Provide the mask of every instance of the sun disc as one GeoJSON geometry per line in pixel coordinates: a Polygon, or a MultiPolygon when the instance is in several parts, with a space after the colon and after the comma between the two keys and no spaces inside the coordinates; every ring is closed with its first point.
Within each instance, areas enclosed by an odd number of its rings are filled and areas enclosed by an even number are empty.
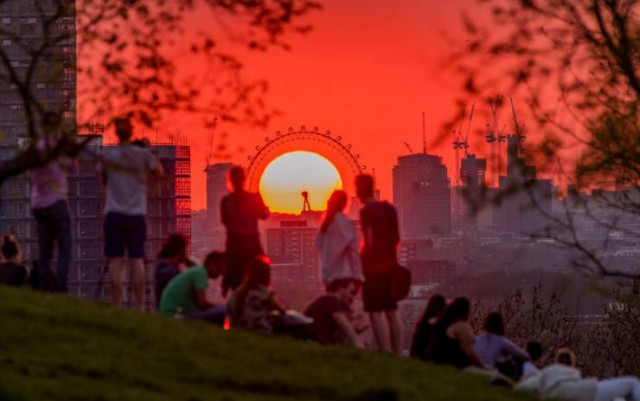
{"type": "Polygon", "coordinates": [[[303,202],[301,193],[306,190],[309,194],[309,200],[312,210],[325,210],[328,198],[334,190],[342,188],[342,179],[337,169],[328,159],[314,152],[302,151],[295,151],[281,155],[269,163],[260,178],[259,189],[266,203],[273,212],[288,213],[301,213],[303,202]]]}

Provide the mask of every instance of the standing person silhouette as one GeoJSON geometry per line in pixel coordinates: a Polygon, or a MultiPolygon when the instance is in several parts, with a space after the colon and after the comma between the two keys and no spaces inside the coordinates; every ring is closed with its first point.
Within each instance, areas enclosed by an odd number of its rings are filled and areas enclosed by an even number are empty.
{"type": "Polygon", "coordinates": [[[106,187],[106,196],[104,228],[105,248],[105,255],[109,260],[109,279],[112,302],[117,305],[122,304],[125,269],[128,261],[131,268],[134,300],[139,310],[144,310],[144,257],[146,233],[147,194],[146,181],[147,175],[163,176],[163,168],[159,161],[147,147],[133,144],[131,140],[133,129],[130,119],[126,118],[115,119],[115,129],[119,142],[118,146],[111,147],[104,149],[98,169],[102,180],[106,187]]]}
{"type": "Polygon", "coordinates": [[[227,237],[226,247],[227,268],[222,282],[223,296],[226,296],[229,289],[235,290],[242,282],[248,264],[255,260],[258,255],[264,254],[260,241],[258,226],[258,220],[267,218],[270,212],[259,193],[252,193],[245,190],[245,171],[239,166],[233,166],[228,173],[228,182],[231,192],[222,199],[220,207],[221,219],[226,228],[227,237]]]}
{"type": "Polygon", "coordinates": [[[396,248],[399,242],[399,235],[397,213],[394,207],[388,202],[382,202],[374,200],[374,181],[372,176],[363,174],[356,177],[356,194],[363,204],[360,214],[361,224],[363,232],[363,246],[361,252],[361,257],[365,281],[363,288],[363,299],[365,309],[369,314],[374,335],[379,350],[398,354],[402,354],[402,330],[397,311],[397,303],[392,295],[391,278],[393,269],[397,268],[397,261],[396,248]]]}
{"type": "MultiPolygon", "coordinates": [[[[37,234],[39,250],[38,255],[38,288],[43,290],[64,293],[68,292],[67,282],[69,266],[72,258],[72,243],[71,220],[67,202],[68,190],[67,173],[75,171],[76,165],[74,160],[65,156],[60,156],[43,165],[33,168],[31,172],[31,204],[37,227],[37,234]],[[54,275],[50,267],[56,245],[58,254],[57,259],[56,274],[54,275]]],[[[62,122],[60,114],[49,111],[44,114],[42,122],[42,130],[46,137],[37,142],[38,150],[44,152],[53,147],[54,143],[60,139],[60,131],[62,122]]]]}
{"type": "Polygon", "coordinates": [[[324,284],[328,287],[334,280],[343,279],[351,279],[358,282],[364,282],[361,263],[358,253],[358,244],[355,225],[343,212],[347,203],[347,194],[343,191],[337,190],[332,193],[328,201],[326,215],[319,230],[316,242],[316,246],[319,252],[322,270],[322,277],[324,284]]]}

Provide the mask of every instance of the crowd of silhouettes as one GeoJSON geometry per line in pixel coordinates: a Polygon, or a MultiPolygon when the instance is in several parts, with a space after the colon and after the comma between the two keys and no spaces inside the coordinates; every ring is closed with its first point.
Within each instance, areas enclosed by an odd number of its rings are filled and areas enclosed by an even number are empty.
{"type": "MultiPolygon", "coordinates": [[[[209,252],[202,264],[189,257],[187,236],[177,233],[169,236],[158,253],[154,271],[154,294],[158,311],[169,316],[202,321],[270,335],[284,334],[329,345],[340,344],[367,348],[360,334],[370,327],[375,341],[368,348],[401,355],[403,351],[401,323],[397,312],[399,299],[395,287],[398,268],[397,247],[400,241],[397,213],[393,205],[375,199],[373,176],[363,175],[356,176],[355,191],[361,203],[360,216],[363,242],[359,245],[355,223],[344,214],[349,196],[341,189],[332,193],[316,239],[325,291],[309,304],[303,313],[293,311],[274,291],[271,285],[271,264],[261,245],[258,222],[269,217],[270,211],[259,194],[245,190],[245,171],[236,165],[228,173],[230,193],[221,200],[220,213],[227,234],[225,250],[209,252]],[[213,303],[207,293],[211,280],[221,278],[221,292],[228,302],[213,303]],[[354,302],[360,292],[370,325],[364,324],[354,309],[354,302]]],[[[530,341],[524,349],[508,339],[502,315],[498,311],[487,314],[481,333],[476,336],[470,322],[471,304],[468,298],[460,297],[448,302],[443,295],[432,295],[416,325],[410,348],[410,356],[428,363],[447,365],[470,372],[485,374],[500,383],[517,383],[516,388],[536,392],[541,396],[576,401],[609,401],[619,398],[640,401],[640,382],[635,376],[601,380],[583,378],[576,366],[576,356],[568,349],[558,349],[552,364],[543,367],[544,348],[539,342],[530,341]]],[[[135,306],[144,311],[145,297],[146,184],[148,177],[163,177],[163,167],[146,140],[133,140],[133,127],[128,117],[115,120],[115,131],[119,141],[118,146],[106,148],[98,155],[98,172],[106,189],[104,235],[111,300],[115,305],[122,305],[125,275],[130,272],[135,306]]],[[[70,216],[68,211],[66,173],[75,169],[75,161],[61,157],[32,170],[32,206],[38,229],[39,256],[32,270],[23,263],[18,241],[11,235],[0,235],[0,284],[18,286],[28,284],[45,291],[67,292],[67,277],[71,254],[70,216]],[[50,267],[55,248],[58,253],[55,273],[50,267]]],[[[59,134],[60,120],[48,114],[42,123],[48,138],[55,140],[59,134]]],[[[50,143],[42,142],[37,145],[46,148],[50,143]]]]}

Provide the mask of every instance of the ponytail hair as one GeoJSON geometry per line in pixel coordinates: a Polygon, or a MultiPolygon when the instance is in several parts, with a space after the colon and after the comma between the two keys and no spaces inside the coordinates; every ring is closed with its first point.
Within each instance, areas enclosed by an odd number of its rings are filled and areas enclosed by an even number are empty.
{"type": "Polygon", "coordinates": [[[328,201],[326,214],[321,226],[322,232],[326,232],[328,228],[334,220],[336,214],[344,210],[346,206],[347,202],[347,196],[345,192],[341,190],[335,190],[331,195],[328,201]]]}

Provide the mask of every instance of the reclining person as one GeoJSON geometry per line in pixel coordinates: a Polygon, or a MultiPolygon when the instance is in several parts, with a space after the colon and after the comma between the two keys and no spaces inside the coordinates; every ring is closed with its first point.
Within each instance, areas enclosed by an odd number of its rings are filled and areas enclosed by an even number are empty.
{"type": "Polygon", "coordinates": [[[541,398],[550,398],[571,401],[612,401],[620,399],[640,401],[640,381],[637,377],[631,376],[613,378],[602,380],[598,380],[594,378],[583,378],[577,367],[577,357],[572,351],[566,348],[557,350],[555,357],[555,363],[542,369],[537,373],[531,374],[520,382],[517,388],[523,390],[536,391],[541,398]]]}
{"type": "Polygon", "coordinates": [[[226,306],[213,304],[206,298],[206,292],[208,285],[208,278],[216,279],[224,273],[225,267],[225,258],[223,253],[215,251],[207,256],[203,266],[192,267],[174,277],[167,285],[162,293],[159,309],[162,313],[174,315],[179,314],[189,319],[202,320],[218,324],[223,324],[226,313],[226,306]]]}

